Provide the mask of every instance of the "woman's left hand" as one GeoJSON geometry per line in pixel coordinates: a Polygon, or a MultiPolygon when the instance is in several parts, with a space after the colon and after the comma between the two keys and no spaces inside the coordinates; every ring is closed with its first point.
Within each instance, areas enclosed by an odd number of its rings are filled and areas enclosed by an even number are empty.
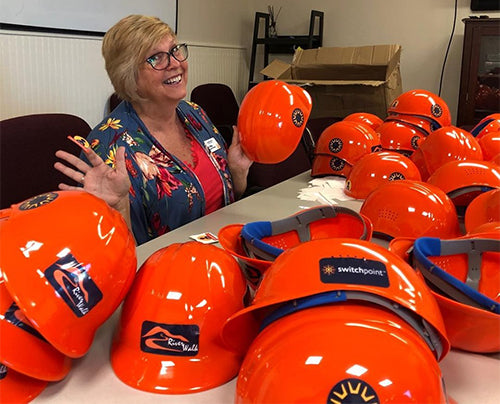
{"type": "Polygon", "coordinates": [[[233,126],[233,135],[231,144],[228,150],[228,163],[231,174],[233,178],[234,189],[237,197],[241,196],[245,191],[247,184],[247,177],[250,167],[253,162],[244,152],[241,146],[240,139],[240,134],[236,126],[233,126]]]}

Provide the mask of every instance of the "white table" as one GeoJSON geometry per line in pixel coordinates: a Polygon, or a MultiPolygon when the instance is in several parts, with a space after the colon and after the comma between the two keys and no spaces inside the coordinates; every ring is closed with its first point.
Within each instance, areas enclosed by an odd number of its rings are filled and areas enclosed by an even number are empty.
{"type": "MultiPolygon", "coordinates": [[[[52,383],[33,402],[38,403],[94,403],[154,403],[158,402],[182,404],[209,403],[233,403],[236,379],[216,388],[198,393],[182,395],[174,395],[147,393],[127,386],[116,377],[110,365],[109,352],[112,333],[120,316],[119,309],[98,331],[90,350],[84,357],[74,361],[73,368],[63,381],[52,383]]],[[[138,247],[138,267],[142,264],[152,253],[172,243],[188,241],[190,235],[208,231],[217,234],[219,229],[227,224],[244,223],[260,220],[273,220],[285,217],[298,211],[304,207],[317,205],[318,203],[299,200],[297,196],[299,190],[306,187],[311,177],[308,171],[282,183],[239,201],[138,247]]],[[[479,403],[484,404],[497,404],[500,400],[500,354],[486,355],[474,354],[452,350],[440,364],[448,393],[459,404],[479,403]]],[[[358,210],[361,205],[360,201],[343,201],[342,205],[358,210]]]]}

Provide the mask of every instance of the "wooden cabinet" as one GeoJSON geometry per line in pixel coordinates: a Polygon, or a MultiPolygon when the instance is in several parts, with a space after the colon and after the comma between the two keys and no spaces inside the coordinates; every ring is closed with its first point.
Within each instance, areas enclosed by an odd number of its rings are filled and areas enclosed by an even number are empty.
{"type": "Polygon", "coordinates": [[[500,18],[467,18],[462,20],[465,26],[459,99],[457,118],[457,126],[471,128],[487,115],[500,112],[500,18]]]}

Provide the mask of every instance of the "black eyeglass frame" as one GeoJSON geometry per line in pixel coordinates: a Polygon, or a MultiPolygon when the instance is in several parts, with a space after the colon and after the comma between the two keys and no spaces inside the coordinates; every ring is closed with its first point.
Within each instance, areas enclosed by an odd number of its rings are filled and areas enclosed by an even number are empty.
{"type": "Polygon", "coordinates": [[[172,57],[179,62],[183,62],[187,59],[189,55],[188,48],[188,44],[186,43],[180,43],[182,44],[178,44],[173,47],[168,51],[158,52],[148,57],[145,61],[147,63],[155,70],[160,71],[168,69],[170,65],[171,61],[171,57],[172,57]],[[158,55],[160,55],[163,54],[167,55],[168,59],[168,61],[167,65],[163,68],[159,68],[155,67],[154,63],[151,59],[158,55]],[[178,58],[174,53],[180,49],[185,47],[185,58],[181,59],[178,58]]]}

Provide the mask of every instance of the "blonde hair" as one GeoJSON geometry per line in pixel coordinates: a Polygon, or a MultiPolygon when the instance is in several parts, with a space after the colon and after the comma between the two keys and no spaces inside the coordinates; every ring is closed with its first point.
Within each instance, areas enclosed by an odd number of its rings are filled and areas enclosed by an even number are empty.
{"type": "Polygon", "coordinates": [[[119,21],[107,31],[103,38],[102,47],[102,54],[104,58],[106,70],[117,95],[121,98],[130,102],[138,101],[142,99],[137,92],[137,77],[140,66],[145,60],[149,56],[148,52],[160,42],[165,36],[169,36],[175,39],[175,34],[168,24],[165,23],[156,17],[139,15],[129,15],[119,21]]]}

